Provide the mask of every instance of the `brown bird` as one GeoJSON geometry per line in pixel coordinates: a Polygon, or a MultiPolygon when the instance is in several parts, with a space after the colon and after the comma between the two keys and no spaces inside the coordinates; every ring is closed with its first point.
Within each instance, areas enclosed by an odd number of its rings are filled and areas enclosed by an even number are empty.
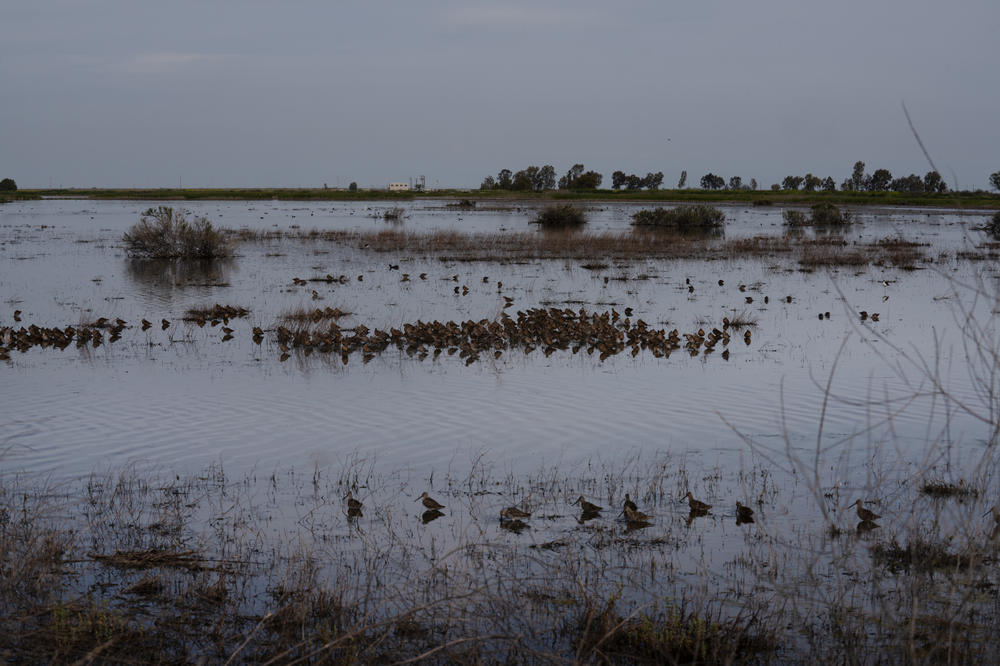
{"type": "Polygon", "coordinates": [[[429,496],[426,490],[416,501],[422,501],[423,506],[431,510],[439,510],[445,508],[445,504],[444,506],[429,496]]]}
{"type": "Polygon", "coordinates": [[[689,490],[686,495],[681,499],[687,499],[692,512],[707,512],[713,506],[695,499],[689,490]]]}
{"type": "Polygon", "coordinates": [[[737,521],[738,523],[753,522],[753,517],[754,513],[752,509],[738,501],[736,503],[736,509],[737,521]]]}
{"type": "Polygon", "coordinates": [[[629,509],[633,511],[637,511],[637,505],[631,500],[630,495],[626,492],[624,504],[624,509],[629,509]]]}
{"type": "Polygon", "coordinates": [[[633,523],[649,522],[652,518],[652,516],[630,508],[626,505],[624,509],[625,516],[628,522],[633,523]]]}
{"type": "Polygon", "coordinates": [[[145,319],[141,319],[141,330],[145,331],[145,330],[149,329],[152,325],[152,323],[145,319]]]}
{"type": "Polygon", "coordinates": [[[863,501],[859,498],[856,502],[847,507],[856,506],[856,512],[859,519],[863,521],[874,521],[882,516],[876,514],[869,510],[864,508],[861,503],[863,501]]]}
{"type": "Polygon", "coordinates": [[[585,500],[584,496],[580,495],[572,504],[579,504],[581,508],[584,513],[594,513],[602,511],[602,507],[589,502],[585,500]]]}
{"type": "Polygon", "coordinates": [[[359,500],[353,497],[352,491],[349,491],[346,497],[347,504],[349,511],[359,511],[363,508],[363,503],[359,500]]]}
{"type": "Polygon", "coordinates": [[[161,330],[165,330],[170,326],[170,322],[164,318],[164,319],[161,320],[161,330]]]}
{"type": "Polygon", "coordinates": [[[531,513],[519,509],[515,507],[508,507],[500,510],[500,516],[501,520],[512,520],[516,519],[527,518],[531,516],[531,513]]]}

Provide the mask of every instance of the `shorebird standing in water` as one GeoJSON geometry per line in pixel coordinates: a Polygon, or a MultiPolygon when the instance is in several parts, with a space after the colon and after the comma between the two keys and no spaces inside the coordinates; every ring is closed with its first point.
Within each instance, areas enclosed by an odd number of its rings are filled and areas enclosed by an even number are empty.
{"type": "Polygon", "coordinates": [[[501,520],[511,520],[531,517],[531,513],[519,509],[515,507],[508,507],[500,510],[500,516],[501,520]]]}
{"type": "Polygon", "coordinates": [[[689,490],[682,499],[687,499],[688,501],[691,512],[696,513],[707,513],[712,506],[698,500],[693,497],[689,490]]]}
{"type": "Polygon", "coordinates": [[[646,523],[651,521],[653,517],[640,511],[631,509],[627,504],[623,511],[629,523],[646,523]]]}
{"type": "Polygon", "coordinates": [[[363,508],[363,503],[359,500],[353,497],[352,493],[353,492],[349,491],[346,497],[347,504],[349,511],[359,511],[363,508]]]}
{"type": "Polygon", "coordinates": [[[423,506],[430,510],[440,510],[446,507],[429,496],[426,490],[416,501],[422,501],[423,506]]]}
{"type": "Polygon", "coordinates": [[[596,513],[601,511],[602,507],[586,501],[583,495],[581,495],[571,504],[579,504],[581,508],[584,513],[596,513]]]}
{"type": "Polygon", "coordinates": [[[847,507],[856,506],[856,511],[858,518],[862,521],[874,521],[882,516],[876,514],[869,510],[864,508],[861,503],[863,501],[859,498],[856,502],[847,507]]]}

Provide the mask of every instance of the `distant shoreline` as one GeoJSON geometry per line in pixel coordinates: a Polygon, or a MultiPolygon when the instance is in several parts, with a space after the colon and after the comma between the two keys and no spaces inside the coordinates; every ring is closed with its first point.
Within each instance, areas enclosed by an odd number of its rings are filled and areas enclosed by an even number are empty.
{"type": "Polygon", "coordinates": [[[28,189],[4,193],[6,200],[53,198],[174,201],[197,200],[247,200],[342,201],[440,199],[455,198],[475,201],[508,200],[542,201],[561,200],[613,202],[654,202],[660,204],[695,202],[708,202],[742,204],[761,206],[776,204],[807,204],[829,202],[843,205],[884,206],[890,207],[911,206],[950,208],[1000,209],[1000,195],[983,192],[959,192],[924,194],[911,194],[895,192],[855,192],[749,191],[682,189],[664,189],[653,191],[580,190],[576,191],[554,190],[544,192],[444,189],[419,192],[393,192],[377,189],[362,189],[356,190],[317,188],[120,188],[67,188],[63,189],[28,189]]]}

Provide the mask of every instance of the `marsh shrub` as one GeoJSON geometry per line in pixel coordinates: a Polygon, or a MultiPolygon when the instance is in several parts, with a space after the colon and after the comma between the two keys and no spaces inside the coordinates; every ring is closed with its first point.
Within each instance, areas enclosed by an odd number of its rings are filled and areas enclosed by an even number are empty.
{"type": "Polygon", "coordinates": [[[179,258],[190,259],[212,259],[229,256],[230,250],[222,233],[212,227],[211,223],[204,217],[198,217],[188,221],[183,211],[174,211],[171,207],[160,206],[145,210],[140,219],[123,237],[128,254],[133,257],[167,259],[179,258]]]}
{"type": "Polygon", "coordinates": [[[993,215],[990,222],[988,222],[984,228],[989,234],[996,237],[1000,237],[1000,211],[996,211],[993,215]]]}
{"type": "Polygon", "coordinates": [[[393,207],[388,209],[384,212],[383,216],[385,220],[402,220],[405,216],[406,212],[404,208],[400,207],[393,207]]]}
{"type": "Polygon", "coordinates": [[[562,229],[577,228],[583,226],[587,222],[585,214],[581,209],[569,204],[548,206],[541,211],[534,222],[541,225],[543,229],[562,229]]]}
{"type": "Polygon", "coordinates": [[[696,230],[716,229],[723,226],[725,219],[724,213],[716,207],[708,205],[693,205],[689,206],[679,206],[672,209],[657,208],[652,210],[641,210],[633,215],[633,222],[634,226],[660,228],[676,230],[696,230]]]}
{"type": "Polygon", "coordinates": [[[784,210],[782,214],[785,224],[792,226],[804,226],[809,224],[809,219],[803,212],[796,210],[784,210]]]}
{"type": "Polygon", "coordinates": [[[782,214],[785,223],[790,226],[808,226],[812,225],[829,226],[834,226],[851,224],[853,220],[850,213],[841,211],[839,207],[829,202],[822,202],[813,205],[809,216],[798,210],[784,210],[782,214]]]}
{"type": "Polygon", "coordinates": [[[16,183],[13,179],[9,178],[5,178],[0,181],[0,191],[16,191],[17,187],[16,183]]]}
{"type": "Polygon", "coordinates": [[[850,224],[852,221],[850,213],[841,211],[839,207],[829,202],[822,202],[813,205],[811,208],[812,224],[823,225],[835,225],[850,224]]]}

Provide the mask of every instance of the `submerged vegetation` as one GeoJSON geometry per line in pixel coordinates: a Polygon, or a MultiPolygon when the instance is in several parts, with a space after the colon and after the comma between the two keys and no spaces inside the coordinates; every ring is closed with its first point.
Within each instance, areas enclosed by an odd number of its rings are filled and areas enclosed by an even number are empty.
{"type": "Polygon", "coordinates": [[[577,229],[585,225],[587,221],[586,216],[583,210],[575,206],[568,204],[547,206],[540,211],[534,222],[538,224],[544,229],[548,230],[555,229],[577,229]]]}
{"type": "Polygon", "coordinates": [[[651,210],[640,210],[633,215],[633,224],[638,227],[662,229],[681,231],[696,230],[700,231],[717,229],[723,227],[725,220],[725,214],[716,207],[708,205],[694,205],[692,206],[679,206],[672,209],[658,208],[651,210]]]}
{"type": "Polygon", "coordinates": [[[786,224],[793,227],[800,226],[839,226],[851,224],[854,217],[848,212],[841,211],[839,207],[829,202],[822,202],[812,205],[810,217],[798,210],[788,209],[783,211],[783,218],[786,224]]]}
{"type": "Polygon", "coordinates": [[[176,211],[167,205],[145,210],[139,221],[122,238],[129,255],[136,258],[157,259],[196,259],[201,260],[222,258],[230,255],[230,250],[222,232],[213,228],[210,222],[204,217],[198,217],[189,221],[183,211],[176,211]]]}

